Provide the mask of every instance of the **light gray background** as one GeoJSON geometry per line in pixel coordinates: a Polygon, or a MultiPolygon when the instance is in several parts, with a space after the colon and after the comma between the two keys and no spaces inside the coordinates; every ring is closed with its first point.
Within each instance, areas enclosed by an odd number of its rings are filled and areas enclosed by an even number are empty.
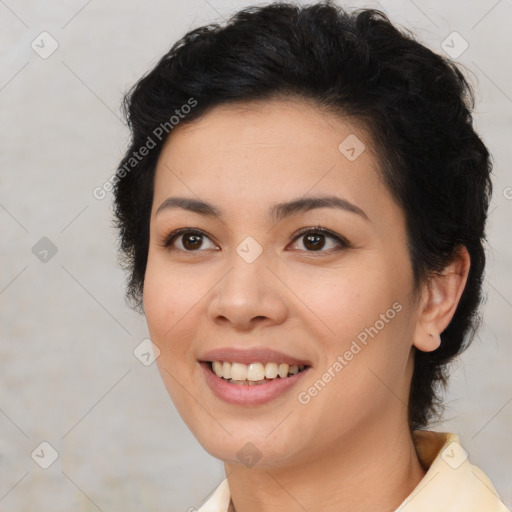
{"type": "MultiPolygon", "coordinates": [[[[198,506],[223,477],[222,464],[208,455],[187,430],[167,396],[155,365],[146,367],[135,358],[132,351],[147,335],[144,319],[127,308],[124,302],[124,277],[116,262],[116,235],[111,224],[111,195],[99,202],[91,191],[115,172],[128,140],[128,130],[119,119],[121,95],[166,52],[172,43],[193,27],[224,18],[238,8],[251,3],[218,0],[166,1],[77,0],[65,2],[0,0],[0,97],[1,185],[0,208],[2,259],[0,282],[1,317],[0,504],[1,511],[182,511],[198,506]],[[32,460],[31,453],[44,440],[59,452],[59,458],[45,471],[32,460]],[[60,47],[45,60],[30,47],[43,30],[49,32],[60,47]],[[42,237],[48,237],[59,251],[44,264],[31,251],[42,237]]],[[[512,345],[510,339],[512,314],[510,220],[512,199],[511,145],[511,36],[512,1],[394,1],[345,3],[349,6],[380,6],[395,22],[409,28],[426,44],[442,54],[441,42],[455,30],[470,44],[460,58],[477,90],[476,124],[495,158],[495,189],[488,230],[489,245],[484,324],[477,339],[456,366],[448,396],[447,421],[435,428],[458,433],[473,462],[487,472],[507,506],[512,506],[511,468],[512,464],[512,345]]]]}

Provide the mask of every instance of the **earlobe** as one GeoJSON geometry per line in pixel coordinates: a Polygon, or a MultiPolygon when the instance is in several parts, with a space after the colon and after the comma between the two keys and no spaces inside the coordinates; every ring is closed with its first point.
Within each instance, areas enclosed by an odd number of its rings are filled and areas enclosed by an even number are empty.
{"type": "Polygon", "coordinates": [[[466,284],[470,266],[470,259],[469,254],[465,246],[461,246],[456,252],[454,258],[441,273],[435,274],[425,283],[419,303],[418,318],[413,341],[413,345],[421,351],[430,352],[436,350],[441,344],[441,333],[446,329],[455,313],[466,284]]]}
{"type": "Polygon", "coordinates": [[[430,337],[429,344],[429,351],[432,351],[438,349],[441,344],[441,334],[432,333],[428,333],[429,337],[430,337]]]}
{"type": "Polygon", "coordinates": [[[425,352],[431,352],[439,348],[441,344],[441,333],[429,332],[424,328],[420,325],[418,325],[415,333],[413,345],[418,349],[425,352]]]}

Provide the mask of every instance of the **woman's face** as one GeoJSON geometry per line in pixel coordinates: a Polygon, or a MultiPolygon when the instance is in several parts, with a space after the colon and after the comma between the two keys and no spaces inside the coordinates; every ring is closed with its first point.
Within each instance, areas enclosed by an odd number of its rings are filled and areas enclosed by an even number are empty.
{"type": "Polygon", "coordinates": [[[303,101],[272,101],[217,107],[198,121],[174,128],[158,160],[150,225],[150,242],[144,289],[144,306],[151,338],[160,351],[157,361],[168,392],[185,422],[207,451],[219,459],[264,467],[296,463],[349,447],[355,439],[380,434],[407,422],[408,389],[412,372],[411,344],[418,316],[407,244],[404,214],[383,184],[369,137],[361,127],[335,115],[322,113],[303,101]]]}

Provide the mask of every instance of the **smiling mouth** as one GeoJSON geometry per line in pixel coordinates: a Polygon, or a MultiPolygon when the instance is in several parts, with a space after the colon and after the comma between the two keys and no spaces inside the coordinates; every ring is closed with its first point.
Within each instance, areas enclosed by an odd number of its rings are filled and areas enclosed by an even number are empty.
{"type": "Polygon", "coordinates": [[[307,365],[290,365],[285,363],[269,362],[265,364],[257,362],[246,364],[236,362],[220,361],[211,361],[207,363],[211,371],[218,377],[231,384],[240,385],[259,385],[279,379],[285,379],[301,372],[309,368],[307,365]]]}

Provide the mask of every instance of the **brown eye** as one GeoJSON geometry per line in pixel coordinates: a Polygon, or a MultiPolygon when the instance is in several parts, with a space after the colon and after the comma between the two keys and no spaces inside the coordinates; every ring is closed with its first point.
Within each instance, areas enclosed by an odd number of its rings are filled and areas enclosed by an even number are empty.
{"type": "Polygon", "coordinates": [[[188,252],[195,252],[201,249],[216,249],[216,247],[204,233],[200,231],[187,229],[181,229],[170,234],[162,245],[171,250],[175,249],[188,252]],[[206,241],[210,241],[210,247],[207,246],[206,241]]]}
{"type": "Polygon", "coordinates": [[[308,234],[303,236],[303,245],[309,250],[313,250],[313,251],[322,249],[325,245],[325,235],[321,234],[308,234]]]}
{"type": "Polygon", "coordinates": [[[326,252],[330,252],[330,250],[339,250],[349,246],[348,242],[339,236],[329,231],[322,228],[314,228],[316,229],[307,228],[306,230],[302,230],[294,240],[299,247],[299,250],[304,250],[307,252],[318,252],[322,253],[326,252]],[[300,240],[303,241],[299,244],[296,242],[300,240]]]}
{"type": "Polygon", "coordinates": [[[202,235],[200,235],[193,233],[189,233],[191,234],[185,234],[181,236],[181,239],[183,247],[188,250],[192,250],[200,248],[203,242],[202,237],[202,235]]]}

